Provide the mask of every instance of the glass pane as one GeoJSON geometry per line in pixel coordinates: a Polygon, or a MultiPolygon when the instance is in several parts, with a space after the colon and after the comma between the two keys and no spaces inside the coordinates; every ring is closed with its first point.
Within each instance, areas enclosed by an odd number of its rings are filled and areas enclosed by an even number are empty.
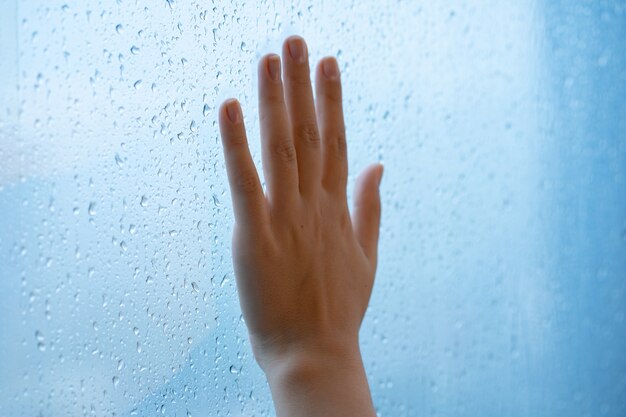
{"type": "Polygon", "coordinates": [[[343,73],[351,177],[372,160],[386,163],[379,270],[371,306],[362,329],[363,353],[376,407],[381,416],[530,416],[626,415],[626,141],[626,3],[622,1],[517,1],[445,2],[395,1],[328,2],[320,1],[134,2],[0,0],[0,213],[0,370],[0,414],[16,416],[245,416],[273,414],[268,388],[251,354],[236,294],[229,251],[233,218],[216,123],[216,106],[227,97],[241,98],[255,161],[259,164],[255,63],[263,53],[278,50],[285,35],[298,32],[308,40],[312,60],[336,54],[343,73]]]}

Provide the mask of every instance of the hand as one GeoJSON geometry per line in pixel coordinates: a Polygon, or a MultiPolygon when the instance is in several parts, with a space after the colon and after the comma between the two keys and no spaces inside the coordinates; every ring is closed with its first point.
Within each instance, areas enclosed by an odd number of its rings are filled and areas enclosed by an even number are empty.
{"type": "Polygon", "coordinates": [[[236,99],[227,100],[220,109],[219,120],[236,221],[233,239],[233,259],[241,305],[256,359],[268,377],[279,415],[373,415],[358,344],[358,332],[370,298],[376,268],[380,213],[379,185],[382,175],[382,164],[372,165],[362,173],[356,186],[353,216],[349,213],[346,194],[348,172],[339,69],[335,58],[322,59],[316,70],[316,101],[315,106],[309,75],[308,52],[303,38],[295,36],[287,39],[283,47],[284,85],[281,79],[281,58],[271,53],[260,60],[258,71],[263,170],[268,192],[264,193],[248,147],[241,109],[236,99]],[[311,414],[299,413],[292,407],[305,407],[305,397],[318,394],[327,404],[318,404],[311,414]],[[357,394],[351,403],[348,386],[338,387],[338,391],[327,393],[338,380],[353,385],[357,394]],[[343,412],[337,407],[337,401],[345,405],[343,412]],[[328,402],[328,395],[341,398],[328,402]]]}

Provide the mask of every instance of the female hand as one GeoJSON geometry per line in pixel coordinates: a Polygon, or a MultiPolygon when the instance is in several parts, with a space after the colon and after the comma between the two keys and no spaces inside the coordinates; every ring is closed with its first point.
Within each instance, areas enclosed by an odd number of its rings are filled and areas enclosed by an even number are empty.
{"type": "Polygon", "coordinates": [[[280,57],[271,53],[260,60],[258,71],[263,173],[268,187],[265,195],[249,151],[241,108],[236,99],[227,100],[220,109],[219,120],[236,221],[233,239],[233,259],[241,305],[256,359],[267,375],[279,415],[291,416],[374,415],[359,349],[358,334],[371,294],[376,267],[380,214],[379,184],[382,176],[382,164],[372,165],[362,173],[356,185],[353,215],[349,213],[346,194],[348,172],[339,69],[335,58],[323,58],[316,70],[316,99],[315,104],[310,81],[307,46],[302,38],[293,35],[284,42],[282,78],[280,57]]]}

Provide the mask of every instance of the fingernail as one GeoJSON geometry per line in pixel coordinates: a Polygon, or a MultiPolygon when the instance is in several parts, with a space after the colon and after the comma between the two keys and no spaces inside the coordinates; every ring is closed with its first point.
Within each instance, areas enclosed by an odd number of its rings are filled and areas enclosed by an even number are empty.
{"type": "Polygon", "coordinates": [[[304,39],[297,37],[291,37],[288,42],[288,48],[291,58],[295,61],[300,63],[304,62],[305,56],[305,48],[304,39]]]}
{"type": "Polygon", "coordinates": [[[227,102],[226,106],[226,110],[228,117],[232,124],[233,123],[238,123],[240,114],[239,105],[237,101],[238,100],[232,99],[227,102]]]}
{"type": "Polygon", "coordinates": [[[272,55],[268,57],[268,70],[270,78],[274,81],[279,81],[280,75],[280,58],[276,55],[272,55]]]}
{"type": "Polygon", "coordinates": [[[323,61],[322,68],[323,72],[326,78],[333,81],[338,79],[340,74],[337,62],[334,58],[327,58],[323,61]]]}
{"type": "Polygon", "coordinates": [[[380,186],[382,179],[384,171],[384,167],[381,163],[380,165],[379,172],[380,170],[378,184],[380,186]]]}

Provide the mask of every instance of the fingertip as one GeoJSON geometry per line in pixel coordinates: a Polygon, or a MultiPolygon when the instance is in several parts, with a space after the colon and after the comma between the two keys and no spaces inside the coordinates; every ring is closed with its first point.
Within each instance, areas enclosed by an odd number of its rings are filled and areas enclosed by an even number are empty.
{"type": "Polygon", "coordinates": [[[238,124],[241,120],[241,108],[238,100],[234,98],[231,98],[224,101],[220,107],[220,111],[221,119],[230,123],[231,124],[238,124]]]}
{"type": "Polygon", "coordinates": [[[284,42],[283,47],[284,56],[288,56],[294,61],[299,63],[303,63],[307,61],[308,55],[308,51],[306,42],[303,37],[297,35],[293,35],[286,38],[284,42]]]}
{"type": "Polygon", "coordinates": [[[320,109],[329,106],[329,116],[341,114],[341,120],[343,123],[342,108],[342,93],[341,76],[339,67],[336,58],[332,56],[328,56],[321,59],[318,63],[316,71],[316,90],[319,95],[326,98],[325,102],[319,101],[318,105],[320,109]]]}
{"type": "Polygon", "coordinates": [[[285,42],[289,42],[291,40],[300,40],[304,41],[304,39],[301,35],[295,34],[288,36],[285,40],[285,42]]]}
{"type": "Polygon", "coordinates": [[[382,164],[376,163],[368,166],[361,172],[357,179],[354,198],[356,200],[364,196],[368,196],[371,198],[378,194],[378,190],[382,176],[382,164]]]}
{"type": "Polygon", "coordinates": [[[340,78],[340,72],[339,68],[338,63],[335,57],[329,56],[325,57],[321,60],[319,65],[321,74],[323,75],[326,80],[331,81],[338,81],[340,78]]]}
{"type": "Polygon", "coordinates": [[[271,80],[275,82],[280,81],[281,69],[281,60],[280,56],[274,53],[270,53],[263,56],[259,62],[258,70],[260,76],[262,74],[271,80]]]}

